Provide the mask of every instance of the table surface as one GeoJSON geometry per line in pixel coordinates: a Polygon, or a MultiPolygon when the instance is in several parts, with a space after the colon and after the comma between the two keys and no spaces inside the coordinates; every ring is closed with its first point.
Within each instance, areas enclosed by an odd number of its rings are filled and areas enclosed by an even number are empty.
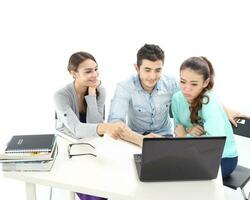
{"type": "Polygon", "coordinates": [[[115,140],[107,136],[96,138],[86,142],[91,143],[96,149],[97,157],[89,156],[88,155],[68,158],[68,154],[67,149],[69,142],[62,138],[58,138],[59,153],[52,169],[50,172],[3,172],[3,176],[15,179],[30,183],[50,186],[72,191],[85,193],[108,198],[108,199],[113,200],[133,199],[138,200],[154,199],[157,200],[167,199],[176,200],[182,199],[203,200],[224,200],[224,193],[221,175],[220,171],[217,179],[205,181],[187,181],[153,182],[140,182],[138,178],[133,158],[133,153],[141,153],[141,148],[127,142],[120,140],[115,140]]]}

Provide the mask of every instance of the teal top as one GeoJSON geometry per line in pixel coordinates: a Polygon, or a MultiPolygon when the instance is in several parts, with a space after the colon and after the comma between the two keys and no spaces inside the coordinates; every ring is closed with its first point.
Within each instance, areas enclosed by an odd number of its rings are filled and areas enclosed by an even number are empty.
{"type": "MultiPolygon", "coordinates": [[[[227,158],[235,157],[238,155],[236,147],[235,138],[234,140],[233,130],[225,112],[221,104],[218,100],[213,92],[209,90],[206,94],[209,98],[208,104],[205,98],[204,103],[198,113],[198,115],[200,118],[200,124],[203,124],[206,136],[226,136],[226,140],[222,157],[229,157],[227,158]]],[[[182,124],[186,128],[190,128],[193,126],[191,122],[190,115],[189,104],[184,96],[181,91],[179,91],[173,95],[172,104],[171,106],[175,124],[182,124]]]]}

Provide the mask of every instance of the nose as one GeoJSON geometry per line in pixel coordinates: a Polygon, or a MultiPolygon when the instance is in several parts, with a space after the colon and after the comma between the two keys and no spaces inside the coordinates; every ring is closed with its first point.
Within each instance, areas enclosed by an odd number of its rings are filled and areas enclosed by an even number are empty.
{"type": "Polygon", "coordinates": [[[150,75],[149,73],[149,78],[153,80],[155,80],[157,76],[157,73],[153,71],[151,71],[150,75]]]}
{"type": "Polygon", "coordinates": [[[92,76],[94,77],[98,77],[99,75],[99,71],[93,71],[92,76]]]}
{"type": "Polygon", "coordinates": [[[190,92],[191,90],[191,89],[188,85],[184,85],[183,87],[183,91],[186,92],[190,92]]]}

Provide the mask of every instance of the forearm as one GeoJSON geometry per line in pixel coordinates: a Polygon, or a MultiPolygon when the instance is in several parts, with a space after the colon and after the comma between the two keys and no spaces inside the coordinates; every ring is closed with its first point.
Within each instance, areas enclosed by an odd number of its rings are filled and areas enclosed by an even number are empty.
{"type": "MultiPolygon", "coordinates": [[[[99,123],[103,122],[103,112],[101,113],[99,112],[97,104],[96,96],[92,95],[87,95],[89,96],[85,96],[85,98],[87,105],[87,122],[90,123],[99,123]]],[[[102,106],[102,110],[104,110],[104,103],[102,106]]]]}
{"type": "Polygon", "coordinates": [[[131,130],[127,130],[127,131],[120,134],[121,139],[125,140],[126,141],[130,142],[139,146],[142,146],[143,140],[143,135],[140,134],[131,130]]]}

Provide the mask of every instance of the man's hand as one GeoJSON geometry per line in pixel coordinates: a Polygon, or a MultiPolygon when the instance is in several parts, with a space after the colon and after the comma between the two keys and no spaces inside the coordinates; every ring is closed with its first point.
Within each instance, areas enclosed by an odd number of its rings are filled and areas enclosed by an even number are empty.
{"type": "Polygon", "coordinates": [[[112,138],[117,139],[121,138],[121,135],[128,131],[128,129],[126,125],[122,122],[114,122],[116,123],[112,123],[108,124],[108,127],[107,132],[112,138]]]}
{"type": "Polygon", "coordinates": [[[245,115],[237,111],[229,109],[229,108],[224,107],[224,111],[225,110],[228,117],[228,118],[232,124],[236,127],[237,127],[237,123],[236,121],[240,118],[250,118],[250,116],[245,115]]]}
{"type": "Polygon", "coordinates": [[[127,126],[122,122],[118,122],[114,123],[100,123],[97,127],[97,133],[101,136],[103,136],[103,134],[107,134],[111,136],[112,138],[117,139],[121,138],[121,134],[127,131],[127,126]]]}

